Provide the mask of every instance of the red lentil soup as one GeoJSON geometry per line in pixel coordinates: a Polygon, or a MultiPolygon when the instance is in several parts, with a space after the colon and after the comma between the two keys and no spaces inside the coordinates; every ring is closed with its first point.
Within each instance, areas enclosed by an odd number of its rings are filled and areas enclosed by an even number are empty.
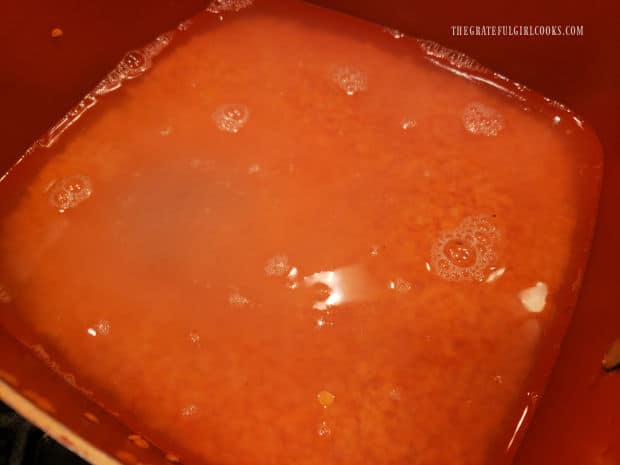
{"type": "Polygon", "coordinates": [[[515,438],[514,433],[543,390],[550,365],[538,362],[557,350],[576,298],[592,235],[602,168],[599,143],[590,128],[570,111],[440,45],[306,4],[266,1],[224,1],[144,48],[131,53],[55,130],[39,141],[0,183],[0,282],[2,286],[0,324],[40,356],[69,383],[119,417],[143,437],[188,463],[219,465],[436,464],[482,465],[496,463],[515,438]]]}

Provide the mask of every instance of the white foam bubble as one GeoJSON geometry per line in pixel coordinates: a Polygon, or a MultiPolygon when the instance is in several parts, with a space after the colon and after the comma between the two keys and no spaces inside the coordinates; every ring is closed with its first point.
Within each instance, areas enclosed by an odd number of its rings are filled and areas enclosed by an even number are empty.
{"type": "Polygon", "coordinates": [[[185,417],[189,417],[194,415],[197,413],[198,409],[196,405],[194,404],[190,404],[186,406],[181,410],[181,416],[185,417]]]}
{"type": "Polygon", "coordinates": [[[44,135],[28,148],[24,156],[29,154],[38,147],[48,148],[52,146],[59,137],[70,127],[78,121],[85,112],[96,104],[99,96],[109,93],[121,87],[124,80],[135,78],[139,76],[151,66],[153,58],[163,50],[170,42],[173,36],[173,32],[166,32],[141,49],[135,50],[126,54],[118,65],[101,80],[90,93],[83,97],[81,101],[69,111],[44,135]]]}
{"type": "Polygon", "coordinates": [[[409,130],[415,128],[417,124],[416,120],[412,118],[404,118],[401,122],[401,126],[403,130],[409,130]]]}
{"type": "Polygon", "coordinates": [[[153,41],[145,46],[144,48],[131,51],[126,54],[121,61],[95,88],[93,93],[96,95],[102,95],[117,89],[122,85],[124,80],[133,79],[141,75],[151,67],[153,58],[161,52],[164,48],[168,46],[173,36],[173,32],[167,32],[159,36],[153,41]]]}
{"type": "Polygon", "coordinates": [[[248,167],[248,174],[255,174],[260,172],[261,170],[261,168],[259,164],[253,164],[248,167]]]}
{"type": "Polygon", "coordinates": [[[285,255],[276,255],[268,260],[264,268],[265,273],[269,276],[282,276],[289,271],[288,257],[285,255]]]}
{"type": "Polygon", "coordinates": [[[110,334],[111,329],[111,325],[109,321],[105,320],[100,320],[87,329],[87,333],[93,337],[98,336],[106,336],[110,334]]]}
{"type": "Polygon", "coordinates": [[[95,324],[95,328],[97,331],[99,335],[109,335],[111,330],[111,325],[109,321],[107,320],[100,320],[95,324]]]}
{"type": "MultiPolygon", "coordinates": [[[[51,147],[54,143],[65,131],[79,120],[82,116],[84,114],[98,102],[94,95],[88,94],[75,106],[41,138],[34,144],[47,148],[51,147]]],[[[33,150],[34,146],[30,147],[29,151],[33,150]]]]}
{"type": "Polygon", "coordinates": [[[141,75],[152,66],[152,55],[144,50],[134,50],[127,53],[123,58],[118,67],[119,70],[126,79],[132,79],[141,75]]]}
{"type": "Polygon", "coordinates": [[[206,10],[211,13],[218,14],[222,12],[231,11],[237,12],[252,5],[254,0],[213,0],[209,5],[206,10]]]}
{"type": "Polygon", "coordinates": [[[161,136],[167,136],[171,134],[172,132],[172,127],[170,126],[168,126],[159,131],[161,136]]]}
{"type": "Polygon", "coordinates": [[[529,312],[536,313],[542,312],[546,304],[546,300],[548,292],[548,286],[543,282],[538,281],[533,287],[523,289],[518,295],[522,304],[529,312]]]}
{"type": "Polygon", "coordinates": [[[242,306],[247,304],[250,302],[249,299],[243,296],[237,292],[235,292],[229,295],[229,302],[231,305],[238,306],[242,306]]]}
{"type": "Polygon", "coordinates": [[[563,111],[570,112],[570,111],[565,105],[558,101],[552,99],[548,97],[543,97],[544,100],[552,107],[559,110],[563,111]]]}
{"type": "Polygon", "coordinates": [[[503,115],[493,108],[478,102],[474,102],[467,105],[464,110],[462,116],[464,126],[466,130],[472,134],[487,136],[496,136],[505,126],[503,115]]]}
{"type": "Polygon", "coordinates": [[[326,439],[330,437],[332,433],[332,431],[329,425],[326,421],[322,421],[318,426],[317,429],[317,433],[319,437],[326,439]]]}
{"type": "Polygon", "coordinates": [[[383,27],[383,31],[391,35],[393,38],[398,39],[404,38],[406,35],[402,32],[397,29],[388,27],[383,27]]]}
{"type": "Polygon", "coordinates": [[[248,107],[241,104],[226,104],[217,108],[215,112],[212,115],[213,120],[219,130],[233,134],[238,133],[246,124],[249,118],[250,114],[248,107]]]}
{"type": "Polygon", "coordinates": [[[347,95],[352,96],[360,92],[367,90],[367,75],[365,72],[346,66],[342,66],[333,70],[332,75],[333,80],[347,95]]]}
{"type": "Polygon", "coordinates": [[[82,175],[74,175],[56,181],[49,190],[48,198],[51,205],[61,213],[69,209],[74,208],[86,200],[90,198],[93,192],[92,185],[89,177],[82,175]]]}
{"type": "Polygon", "coordinates": [[[427,56],[437,58],[447,63],[456,68],[470,71],[485,72],[489,72],[488,68],[484,67],[478,62],[464,53],[451,49],[431,40],[419,39],[417,41],[421,49],[427,56]]]}
{"type": "Polygon", "coordinates": [[[451,231],[441,233],[431,248],[431,258],[432,268],[438,276],[445,280],[452,281],[484,281],[497,258],[497,245],[501,235],[489,216],[472,216],[466,218],[458,227],[451,231]]]}
{"type": "Polygon", "coordinates": [[[191,26],[192,25],[192,21],[191,18],[180,23],[177,27],[178,30],[182,32],[184,32],[188,30],[191,26]]]}
{"type": "Polygon", "coordinates": [[[402,294],[408,293],[412,288],[412,287],[411,283],[406,280],[402,278],[396,278],[395,280],[391,281],[390,280],[389,287],[390,289],[402,294]]]}
{"type": "Polygon", "coordinates": [[[201,338],[199,333],[196,331],[191,331],[188,333],[188,337],[191,342],[195,344],[197,344],[199,343],[201,338]]]}

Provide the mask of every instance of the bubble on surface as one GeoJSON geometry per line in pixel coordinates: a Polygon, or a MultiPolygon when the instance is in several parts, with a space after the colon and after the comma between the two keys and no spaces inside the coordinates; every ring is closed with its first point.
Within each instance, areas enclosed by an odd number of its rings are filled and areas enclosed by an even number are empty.
{"type": "Polygon", "coordinates": [[[142,50],[151,58],[158,54],[169,45],[174,35],[174,31],[168,31],[159,35],[156,39],[145,46],[142,50]]]}
{"type": "Polygon", "coordinates": [[[560,102],[555,100],[548,97],[543,97],[544,101],[548,103],[551,107],[562,111],[569,112],[571,111],[565,106],[565,105],[560,102]]]}
{"type": "MultiPolygon", "coordinates": [[[[85,112],[91,108],[98,102],[94,95],[88,94],[81,99],[82,100],[69,111],[41,138],[36,143],[36,145],[47,148],[51,147],[54,143],[65,131],[79,120],[85,112]]],[[[32,145],[29,151],[33,149],[32,145]]]]}
{"type": "Polygon", "coordinates": [[[332,431],[329,425],[326,421],[322,421],[318,426],[317,429],[317,433],[319,437],[324,438],[326,439],[330,437],[332,433],[332,431]]]}
{"type": "Polygon", "coordinates": [[[553,124],[558,125],[561,121],[561,117],[559,115],[555,115],[553,118],[553,124]]]}
{"type": "Polygon", "coordinates": [[[92,336],[106,336],[110,334],[111,329],[111,325],[109,321],[105,320],[99,320],[99,321],[87,329],[88,334],[92,336]]]}
{"type": "Polygon", "coordinates": [[[189,417],[194,415],[196,414],[198,409],[196,405],[194,404],[190,404],[186,406],[181,410],[181,416],[185,417],[189,417]]]}
{"type": "Polygon", "coordinates": [[[467,131],[474,135],[495,136],[503,129],[505,124],[503,116],[495,109],[481,103],[475,102],[467,105],[464,110],[462,117],[464,126],[467,131]]]}
{"type": "Polygon", "coordinates": [[[101,95],[106,94],[115,90],[121,87],[124,77],[116,67],[106,75],[97,85],[94,90],[95,95],[101,95]]]}
{"type": "Polygon", "coordinates": [[[251,301],[237,292],[235,292],[229,295],[229,302],[231,305],[238,306],[242,306],[247,304],[251,301]]]}
{"type": "Polygon", "coordinates": [[[191,331],[188,333],[188,337],[191,342],[195,344],[197,344],[199,343],[201,338],[199,333],[196,331],[191,331]]]}
{"type": "Polygon", "coordinates": [[[322,407],[326,408],[331,405],[334,401],[336,396],[332,393],[326,390],[321,390],[317,395],[317,400],[322,407]]]}
{"type": "Polygon", "coordinates": [[[145,46],[144,48],[131,51],[126,54],[118,65],[110,72],[106,76],[95,88],[93,93],[96,95],[102,95],[118,89],[126,79],[133,79],[139,76],[149,69],[152,65],[152,59],[168,46],[172,38],[172,32],[167,32],[159,36],[153,41],[145,46]]]}
{"type": "Polygon", "coordinates": [[[463,239],[451,239],[444,245],[444,252],[452,263],[460,267],[470,267],[474,265],[476,261],[476,252],[472,243],[463,239]]]}
{"type": "Polygon", "coordinates": [[[367,75],[365,72],[346,66],[342,67],[339,67],[334,70],[332,74],[332,79],[347,95],[352,96],[359,92],[367,90],[367,75]]]}
{"type": "Polygon", "coordinates": [[[244,127],[248,120],[250,114],[247,106],[240,104],[226,104],[217,108],[216,110],[212,115],[213,120],[215,123],[217,128],[222,131],[234,134],[238,133],[239,130],[244,127]]]}
{"type": "Polygon", "coordinates": [[[265,273],[269,276],[282,276],[287,273],[289,269],[288,258],[286,255],[276,255],[268,260],[264,268],[265,273]]]}
{"type": "Polygon", "coordinates": [[[61,213],[69,209],[74,208],[89,198],[93,194],[91,179],[82,175],[74,175],[62,179],[55,182],[50,189],[48,198],[51,205],[61,213]]]}
{"type": "Polygon", "coordinates": [[[548,292],[548,286],[543,282],[538,281],[533,287],[522,290],[518,295],[522,304],[529,312],[536,313],[542,312],[546,304],[546,300],[548,292]]]}
{"type": "MultiPolygon", "coordinates": [[[[334,325],[333,321],[331,321],[325,316],[321,316],[316,320],[316,324],[318,328],[323,328],[327,326],[332,326],[334,325]]],[[[328,312],[325,313],[328,315],[328,312]]]]}
{"type": "Polygon", "coordinates": [[[0,285],[0,303],[5,304],[11,303],[12,299],[8,291],[4,286],[0,285]]]}
{"type": "Polygon", "coordinates": [[[401,122],[401,128],[404,130],[408,130],[412,129],[417,126],[417,122],[414,119],[410,118],[404,118],[401,122]]]}
{"type": "Polygon", "coordinates": [[[116,67],[105,76],[95,87],[93,91],[84,96],[80,102],[69,111],[50,129],[27,150],[26,155],[37,147],[50,148],[60,136],[70,127],[78,121],[85,112],[97,103],[97,97],[111,92],[119,88],[125,80],[137,77],[146,71],[152,65],[152,59],[162,51],[171,42],[173,32],[166,32],[144,47],[127,53],[116,67]]]}
{"type": "Polygon", "coordinates": [[[206,10],[211,13],[218,14],[222,12],[231,11],[237,12],[252,5],[254,0],[215,0],[210,3],[206,10]]]}
{"type": "Polygon", "coordinates": [[[192,21],[191,18],[180,23],[177,27],[178,30],[182,32],[184,32],[188,30],[191,26],[192,25],[192,21]]]}
{"type": "Polygon", "coordinates": [[[404,38],[406,35],[402,32],[397,29],[388,27],[384,27],[383,30],[385,32],[392,36],[393,38],[398,39],[404,38]]]}
{"type": "Polygon", "coordinates": [[[406,280],[402,278],[396,278],[395,280],[391,281],[390,280],[389,287],[390,289],[402,294],[408,293],[412,288],[412,287],[411,283],[406,280]]]}
{"type": "Polygon", "coordinates": [[[489,216],[472,216],[466,218],[458,227],[451,231],[441,233],[431,248],[431,257],[432,269],[443,279],[449,281],[484,281],[497,258],[496,248],[501,235],[489,216]]]}
{"type": "Polygon", "coordinates": [[[159,131],[160,135],[163,136],[167,136],[171,134],[172,132],[172,127],[170,126],[168,126],[163,129],[159,131]]]}
{"type": "Polygon", "coordinates": [[[491,72],[487,68],[483,66],[478,62],[464,53],[451,49],[431,40],[422,39],[418,39],[417,42],[424,53],[428,56],[440,59],[448,63],[455,68],[480,72],[491,72]]]}
{"type": "Polygon", "coordinates": [[[142,50],[134,50],[127,53],[123,58],[118,66],[118,69],[124,78],[129,79],[133,79],[141,75],[152,66],[152,56],[147,52],[142,50]]]}

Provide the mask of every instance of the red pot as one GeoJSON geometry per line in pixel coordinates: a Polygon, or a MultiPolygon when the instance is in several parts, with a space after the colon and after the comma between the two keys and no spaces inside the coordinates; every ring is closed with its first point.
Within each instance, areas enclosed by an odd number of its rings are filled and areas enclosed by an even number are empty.
{"type": "MultiPolygon", "coordinates": [[[[489,0],[476,0],[449,5],[430,2],[417,4],[404,0],[373,2],[340,0],[316,2],[403,30],[413,35],[430,38],[475,57],[481,63],[571,107],[596,129],[605,151],[605,170],[598,224],[591,256],[580,299],[545,394],[515,456],[516,465],[579,464],[607,465],[620,462],[620,374],[604,374],[599,363],[611,342],[620,335],[620,315],[616,291],[620,258],[618,202],[620,198],[620,140],[615,133],[620,114],[620,63],[616,58],[620,43],[614,24],[620,8],[610,0],[594,3],[541,2],[532,0],[501,6],[489,0]],[[584,36],[565,38],[481,37],[453,37],[450,26],[471,24],[571,24],[584,26],[584,36]]],[[[181,20],[205,7],[200,0],[160,2],[106,0],[45,2],[27,1],[4,4],[4,21],[0,31],[0,50],[3,66],[0,89],[5,115],[0,131],[3,149],[0,153],[0,171],[7,169],[26,148],[78,101],[117,63],[125,51],[146,43],[159,32],[176,26],[181,20]],[[49,30],[58,25],[66,31],[61,47],[49,37],[49,30]]],[[[76,392],[0,328],[0,397],[33,422],[93,463],[116,463],[116,458],[128,462],[167,463],[164,453],[154,448],[128,450],[127,437],[131,432],[119,421],[76,392]]]]}

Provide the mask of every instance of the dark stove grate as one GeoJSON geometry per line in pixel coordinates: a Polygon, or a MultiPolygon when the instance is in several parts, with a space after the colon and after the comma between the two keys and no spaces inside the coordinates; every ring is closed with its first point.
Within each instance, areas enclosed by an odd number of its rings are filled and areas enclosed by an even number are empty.
{"type": "Polygon", "coordinates": [[[0,465],[88,465],[85,461],[64,447],[20,416],[7,406],[0,402],[0,465]]]}

